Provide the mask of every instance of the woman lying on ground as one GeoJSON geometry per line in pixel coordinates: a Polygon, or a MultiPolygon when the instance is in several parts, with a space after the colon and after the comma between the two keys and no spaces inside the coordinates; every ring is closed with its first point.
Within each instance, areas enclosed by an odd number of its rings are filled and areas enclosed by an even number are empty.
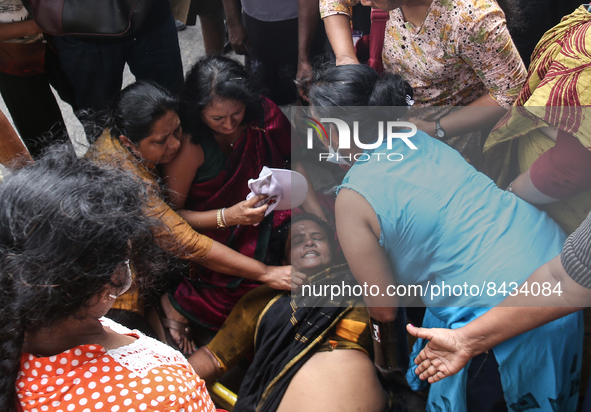
{"type": "MultiPolygon", "coordinates": [[[[208,345],[201,348],[188,359],[209,385],[244,357],[255,351],[254,358],[238,394],[238,400],[232,411],[298,411],[310,409],[328,411],[385,411],[386,396],[378,380],[375,369],[368,355],[372,348],[366,308],[355,306],[340,306],[317,302],[318,306],[302,306],[287,293],[278,293],[265,285],[250,292],[239,301],[220,330],[208,345]]],[[[323,221],[312,215],[294,215],[290,229],[285,229],[282,243],[285,258],[301,277],[320,282],[330,276],[337,284],[353,280],[347,265],[334,265],[333,257],[335,250],[333,230],[323,221]]]]}
{"type": "Polygon", "coordinates": [[[0,186],[0,297],[3,303],[0,309],[0,410],[8,412],[101,410],[175,410],[187,408],[197,411],[215,411],[205,385],[182,355],[168,346],[137,331],[132,331],[104,317],[115,301],[132,283],[130,264],[136,271],[136,282],[148,272],[152,278],[162,256],[154,242],[154,233],[164,231],[159,220],[146,216],[149,195],[143,183],[132,174],[113,168],[101,168],[84,159],[77,159],[66,147],[13,174],[0,186]],[[174,383],[163,385],[164,377],[174,377],[174,383]]]}
{"type": "MultiPolygon", "coordinates": [[[[178,153],[181,144],[182,132],[179,119],[176,112],[177,102],[166,90],[156,84],[145,82],[137,82],[123,89],[114,100],[104,129],[98,128],[101,135],[86,154],[97,163],[114,165],[133,172],[144,181],[149,190],[150,198],[147,214],[158,217],[169,230],[157,234],[156,241],[164,249],[176,257],[194,262],[217,272],[229,275],[237,282],[242,278],[246,278],[269,285],[274,288],[288,290],[291,284],[289,267],[271,267],[237,252],[216,241],[196,232],[163,201],[159,184],[159,166],[172,161],[178,153]]],[[[165,326],[171,327],[171,333],[176,330],[176,337],[167,340],[172,344],[178,343],[180,348],[186,353],[190,353],[194,348],[187,336],[186,325],[169,321],[165,326]]],[[[138,297],[131,295],[128,302],[123,302],[118,308],[127,309],[136,309],[138,297]]]]}
{"type": "MultiPolygon", "coordinates": [[[[254,82],[241,64],[231,59],[215,55],[198,61],[187,76],[179,108],[183,131],[187,134],[175,159],[165,166],[166,181],[171,193],[172,204],[183,218],[197,231],[247,256],[262,262],[276,259],[268,249],[270,235],[291,217],[290,211],[274,211],[266,215],[267,205],[255,207],[260,197],[245,200],[250,191],[248,179],[257,179],[264,166],[283,169],[290,166],[291,144],[291,126],[288,119],[274,103],[261,95],[254,82]],[[216,217],[222,210],[222,221],[216,217]]],[[[168,317],[180,322],[188,322],[212,330],[218,330],[238,300],[246,293],[260,284],[249,280],[238,280],[218,270],[191,264],[190,273],[170,294],[162,298],[162,305],[168,317]]],[[[323,213],[311,189],[303,207],[308,211],[324,218],[323,213]]],[[[303,169],[294,163],[294,168],[305,175],[303,169]]]]}
{"type": "MultiPolygon", "coordinates": [[[[403,139],[393,138],[389,149],[385,141],[374,149],[366,151],[365,161],[357,161],[346,175],[338,193],[336,204],[337,229],[341,245],[352,272],[359,284],[376,285],[382,293],[364,297],[376,328],[382,328],[395,319],[400,298],[384,294],[392,284],[417,285],[428,291],[420,296],[427,309],[423,326],[455,329],[482,315],[504,298],[502,292],[489,294],[485,287],[493,282],[498,289],[504,285],[509,292],[523,283],[536,268],[559,254],[566,235],[546,214],[510,193],[501,190],[488,178],[474,169],[453,149],[420,131],[408,138],[416,148],[409,147],[403,139]],[[467,284],[470,293],[436,295],[436,287],[442,288],[443,282],[450,287],[467,284]],[[474,294],[472,285],[485,289],[482,295],[474,294]],[[391,153],[398,153],[393,162],[385,156],[391,153]]],[[[580,311],[508,340],[476,358],[456,375],[430,386],[428,410],[481,411],[503,410],[513,405],[534,404],[545,410],[552,410],[557,398],[561,403],[561,411],[575,411],[582,350],[582,318],[580,311]]],[[[331,68],[319,77],[309,91],[315,117],[336,117],[325,102],[335,106],[393,106],[390,118],[401,118],[408,112],[405,102],[412,91],[400,77],[391,75],[380,78],[373,69],[358,64],[331,68]]],[[[377,128],[365,121],[367,112],[341,109],[342,118],[348,122],[359,121],[362,143],[368,144],[376,142],[377,128]]],[[[363,151],[354,145],[349,149],[339,149],[339,136],[333,133],[331,146],[339,153],[359,158],[363,151]]],[[[425,386],[412,369],[406,374],[411,386],[417,390],[425,386]]],[[[425,342],[420,341],[414,346],[417,354],[425,342]]]]}

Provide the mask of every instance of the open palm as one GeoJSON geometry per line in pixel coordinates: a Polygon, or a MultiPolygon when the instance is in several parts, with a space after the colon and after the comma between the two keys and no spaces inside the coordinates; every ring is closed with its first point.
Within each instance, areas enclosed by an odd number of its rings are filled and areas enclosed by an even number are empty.
{"type": "Polygon", "coordinates": [[[463,341],[461,334],[455,330],[435,328],[431,329],[419,328],[407,324],[407,331],[412,335],[429,341],[414,361],[417,366],[416,372],[421,380],[428,380],[429,383],[433,383],[457,373],[463,368],[476,353],[470,353],[463,341]]]}

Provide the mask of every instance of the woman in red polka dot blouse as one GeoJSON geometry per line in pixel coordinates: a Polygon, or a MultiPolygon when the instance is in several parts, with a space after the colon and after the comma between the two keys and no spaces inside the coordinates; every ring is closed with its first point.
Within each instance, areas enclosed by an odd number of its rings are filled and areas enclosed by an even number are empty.
{"type": "Polygon", "coordinates": [[[163,264],[160,252],[155,250],[152,233],[159,223],[145,216],[142,210],[146,199],[145,187],[135,178],[120,170],[100,168],[63,150],[56,150],[42,160],[10,176],[0,187],[0,341],[0,411],[92,412],[97,411],[125,412],[154,411],[216,411],[204,384],[180,353],[167,346],[136,331],[131,331],[103,317],[117,297],[131,285],[130,263],[138,274],[152,272],[163,264]]]}

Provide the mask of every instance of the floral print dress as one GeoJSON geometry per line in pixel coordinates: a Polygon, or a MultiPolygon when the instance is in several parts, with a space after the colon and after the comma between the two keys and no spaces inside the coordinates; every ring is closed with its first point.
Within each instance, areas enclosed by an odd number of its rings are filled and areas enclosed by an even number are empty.
{"type": "MultiPolygon", "coordinates": [[[[401,9],[390,10],[385,35],[382,56],[384,67],[387,72],[401,74],[414,90],[415,106],[466,106],[487,93],[502,107],[509,108],[518,96],[526,76],[525,67],[507,29],[504,14],[496,3],[486,0],[433,0],[422,24],[418,27],[406,21],[401,9]]],[[[447,142],[467,157],[475,157],[480,155],[482,139],[472,133],[469,137],[465,135],[447,142]],[[471,149],[464,147],[468,140],[477,140],[471,149]]],[[[351,7],[359,0],[320,0],[321,18],[337,14],[351,15],[351,7]]],[[[422,110],[420,117],[432,121],[448,114],[453,110],[449,107],[445,109],[422,110]]]]}

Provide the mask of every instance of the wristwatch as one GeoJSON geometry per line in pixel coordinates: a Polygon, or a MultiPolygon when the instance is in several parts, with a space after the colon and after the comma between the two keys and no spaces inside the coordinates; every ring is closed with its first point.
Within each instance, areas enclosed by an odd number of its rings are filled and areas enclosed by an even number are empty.
{"type": "Polygon", "coordinates": [[[436,137],[440,139],[444,139],[446,136],[445,130],[441,127],[440,123],[440,119],[439,119],[435,121],[436,137]]]}

